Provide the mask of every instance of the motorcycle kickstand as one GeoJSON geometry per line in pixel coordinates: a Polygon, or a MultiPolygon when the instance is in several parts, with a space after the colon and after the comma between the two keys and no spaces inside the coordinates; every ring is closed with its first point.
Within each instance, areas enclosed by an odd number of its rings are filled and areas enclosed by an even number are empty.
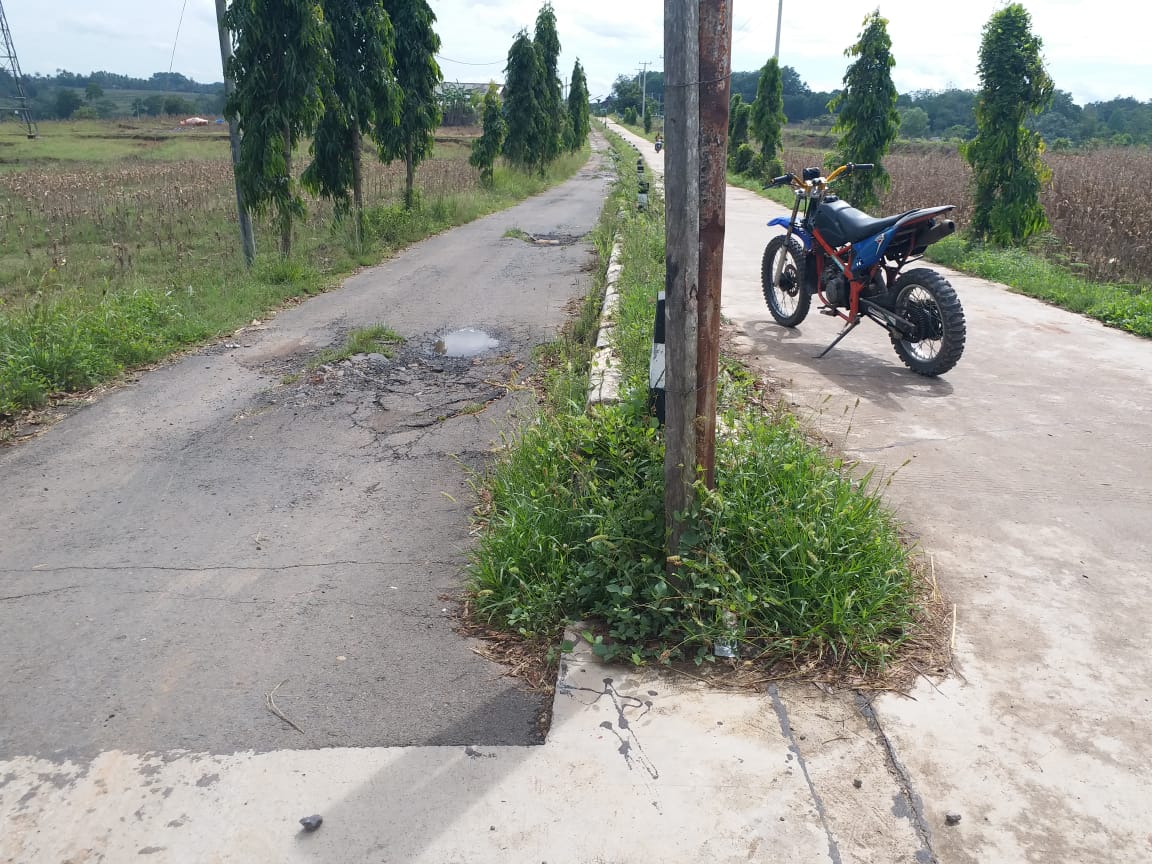
{"type": "Polygon", "coordinates": [[[821,359],[825,356],[844,338],[859,325],[861,319],[858,316],[857,318],[846,325],[846,326],[831,344],[820,353],[815,359],[821,359]]]}

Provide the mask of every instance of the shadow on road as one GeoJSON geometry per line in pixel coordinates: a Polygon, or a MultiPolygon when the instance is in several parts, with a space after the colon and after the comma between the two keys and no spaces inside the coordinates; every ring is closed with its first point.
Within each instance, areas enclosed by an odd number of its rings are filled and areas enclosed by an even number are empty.
{"type": "Polygon", "coordinates": [[[945,378],[928,378],[915,374],[904,366],[894,352],[890,350],[887,357],[845,346],[854,338],[869,340],[869,347],[883,348],[888,346],[888,337],[876,328],[860,328],[823,358],[816,357],[839,333],[835,326],[786,329],[769,320],[752,320],[739,323],[735,341],[736,349],[742,354],[762,354],[769,358],[769,371],[777,378],[790,378],[788,365],[797,365],[813,371],[840,390],[893,411],[902,411],[905,398],[945,398],[953,395],[954,387],[945,378]]]}

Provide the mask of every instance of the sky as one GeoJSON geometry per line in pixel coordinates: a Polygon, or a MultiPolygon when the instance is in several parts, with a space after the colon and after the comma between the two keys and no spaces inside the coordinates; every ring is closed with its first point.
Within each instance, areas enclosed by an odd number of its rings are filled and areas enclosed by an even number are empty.
{"type": "MultiPolygon", "coordinates": [[[[213,0],[47,0],[9,0],[3,5],[24,73],[50,74],[61,68],[82,74],[99,69],[141,77],[171,68],[199,81],[221,81],[213,0]],[[186,7],[178,41],[177,28],[185,1],[186,7]]],[[[976,69],[982,27],[1004,0],[967,0],[956,2],[823,0],[817,3],[783,0],[780,63],[794,67],[814,91],[839,88],[848,60],[842,52],[855,41],[865,15],[878,6],[888,20],[896,64],[892,75],[898,91],[978,87],[976,69]]],[[[1071,93],[1078,104],[1126,96],[1152,101],[1152,55],[1142,47],[1144,36],[1152,31],[1152,4],[1124,0],[1024,0],[1033,20],[1033,32],[1042,39],[1046,66],[1057,87],[1071,93]]],[[[651,69],[663,67],[663,0],[553,0],[562,47],[561,72],[568,76],[577,57],[586,70],[591,97],[606,96],[618,74],[634,74],[645,60],[651,69]]],[[[507,50],[519,28],[532,28],[542,0],[430,0],[442,42],[442,67],[446,81],[501,81],[507,50]]],[[[774,52],[778,4],[770,0],[734,0],[733,70],[757,70],[774,52]]]]}

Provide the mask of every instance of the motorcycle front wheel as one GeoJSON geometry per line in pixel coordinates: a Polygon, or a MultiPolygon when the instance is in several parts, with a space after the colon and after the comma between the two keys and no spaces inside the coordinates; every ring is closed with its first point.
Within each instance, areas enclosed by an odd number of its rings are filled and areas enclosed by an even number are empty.
{"type": "Polygon", "coordinates": [[[966,324],[963,309],[951,284],[936,272],[925,269],[915,269],[900,275],[893,287],[896,297],[893,312],[913,324],[913,332],[906,335],[891,334],[891,339],[894,349],[905,365],[918,374],[930,377],[936,377],[952,369],[958,362],[963,352],[966,338],[966,324]]]}
{"type": "Polygon", "coordinates": [[[810,309],[811,295],[803,286],[804,249],[796,239],[790,238],[786,246],[784,234],[773,238],[767,245],[762,259],[762,280],[763,294],[771,315],[778,324],[787,327],[795,327],[804,320],[810,309]]]}

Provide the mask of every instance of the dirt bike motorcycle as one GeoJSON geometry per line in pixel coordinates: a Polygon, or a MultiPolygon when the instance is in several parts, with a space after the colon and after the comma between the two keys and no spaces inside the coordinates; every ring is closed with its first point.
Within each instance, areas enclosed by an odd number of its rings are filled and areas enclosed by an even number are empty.
{"type": "Polygon", "coordinates": [[[908,264],[921,258],[928,246],[955,232],[955,222],[942,216],[954,208],[950,205],[915,210],[876,219],[839,199],[829,188],[837,179],[875,166],[849,163],[838,167],[825,178],[820,168],[805,168],[799,178],[789,173],[773,179],[768,187],[790,185],[796,194],[791,216],[772,219],[768,224],[786,229],[767,244],[762,261],[763,294],[775,322],[789,328],[799,325],[807,315],[814,295],[821,302],[820,312],[846,321],[843,330],[818,357],[823,357],[867,317],[888,330],[893,347],[905,365],[918,374],[934,378],[954,368],[963,353],[966,336],[965,315],[952,285],[938,273],[926,268],[905,269],[908,264]]]}
{"type": "Polygon", "coordinates": [[[663,145],[662,139],[657,139],[654,144],[655,150],[657,153],[661,152],[663,145]]]}

